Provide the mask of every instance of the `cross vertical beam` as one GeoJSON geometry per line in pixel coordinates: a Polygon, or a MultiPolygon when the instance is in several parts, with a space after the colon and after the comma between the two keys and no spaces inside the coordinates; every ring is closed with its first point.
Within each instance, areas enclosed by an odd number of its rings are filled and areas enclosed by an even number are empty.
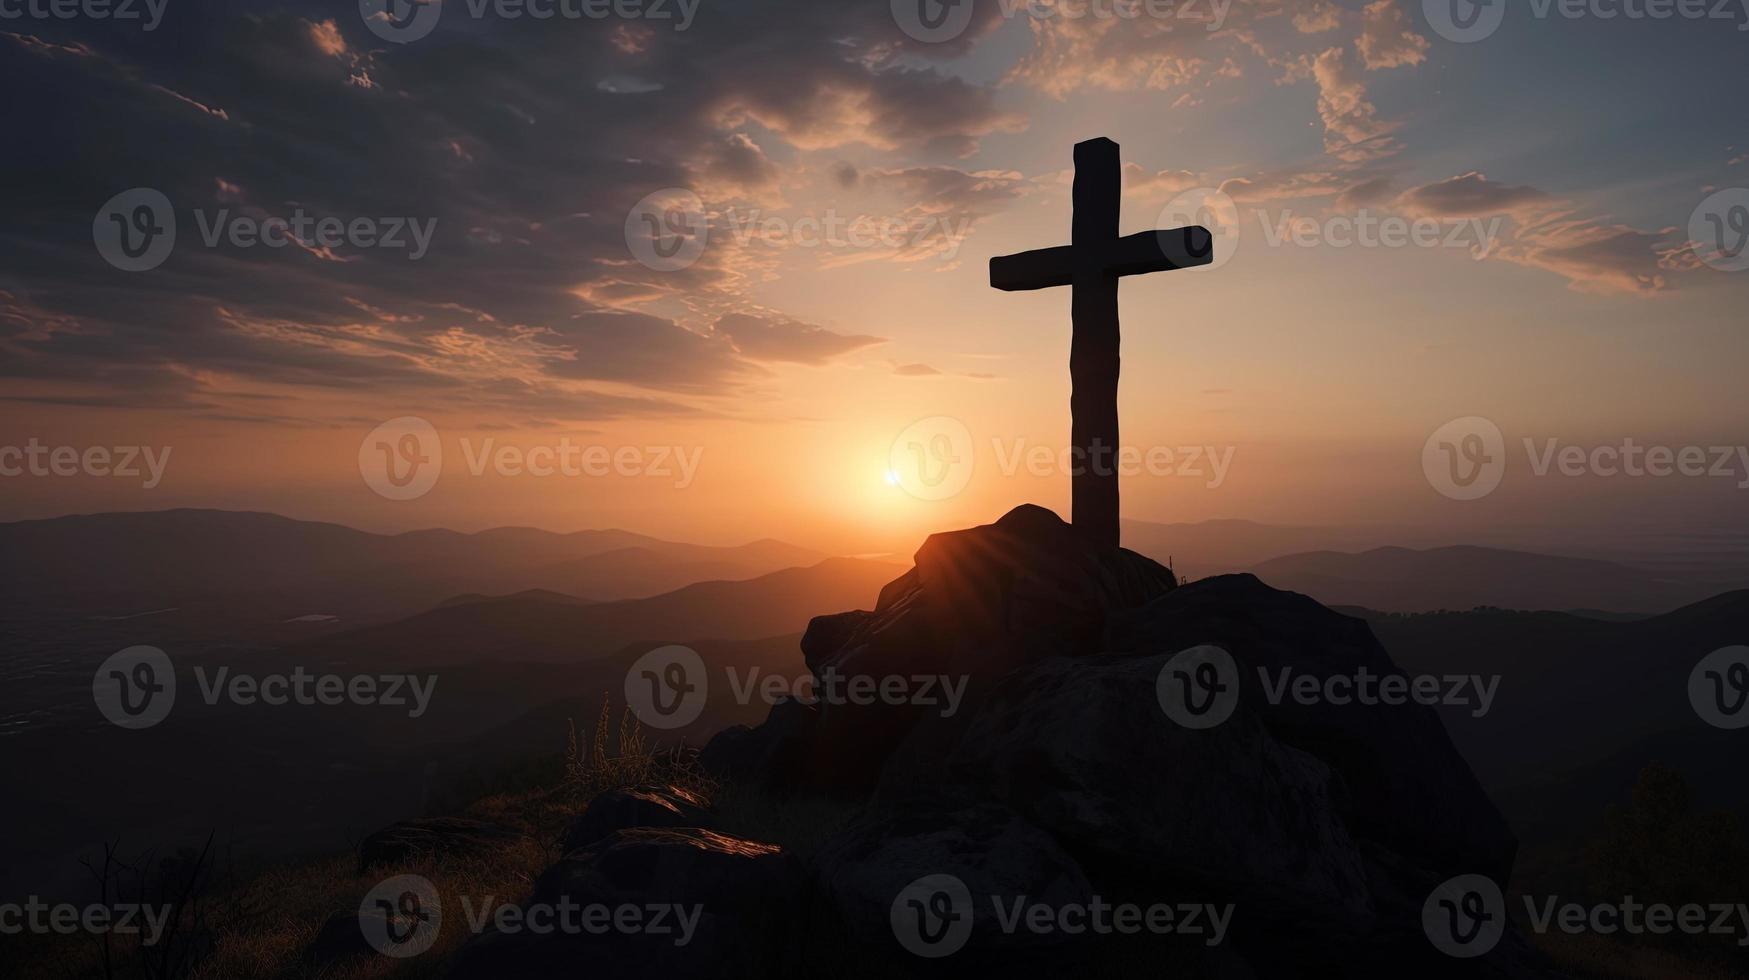
{"type": "MultiPolygon", "coordinates": [[[[1120,369],[1120,331],[1118,309],[1118,276],[1100,263],[1079,263],[1072,280],[1071,397],[1071,442],[1079,471],[1072,473],[1072,522],[1077,531],[1101,547],[1119,547],[1119,492],[1115,466],[1119,435],[1117,400],[1120,369]]],[[[1121,201],[1121,168],[1118,144],[1102,137],[1080,143],[1074,147],[1073,210],[1071,244],[1078,254],[1098,253],[1118,238],[1121,201]]]]}

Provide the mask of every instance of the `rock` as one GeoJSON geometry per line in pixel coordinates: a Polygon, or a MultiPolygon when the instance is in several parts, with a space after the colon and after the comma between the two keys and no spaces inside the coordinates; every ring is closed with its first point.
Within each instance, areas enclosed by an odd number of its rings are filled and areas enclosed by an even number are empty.
{"type": "Polygon", "coordinates": [[[1023,668],[999,681],[948,752],[900,756],[923,764],[890,768],[877,801],[912,799],[932,782],[939,792],[970,793],[1009,806],[1055,837],[1063,847],[1089,864],[1126,879],[1190,878],[1233,900],[1266,902],[1300,917],[1316,915],[1327,929],[1340,923],[1350,934],[1370,929],[1372,912],[1363,859],[1332,801],[1341,792],[1329,767],[1313,756],[1276,742],[1255,715],[1239,714],[1219,727],[1194,732],[1167,719],[1156,695],[1155,682],[1170,654],[1146,658],[1056,658],[1023,668]]]}
{"type": "Polygon", "coordinates": [[[972,924],[963,941],[972,953],[999,952],[1004,945],[1037,945],[1044,938],[1030,933],[1003,934],[991,902],[1021,896],[1057,905],[1089,902],[1093,891],[1081,868],[1044,832],[1008,809],[991,803],[972,803],[960,808],[944,807],[864,816],[824,844],[816,858],[816,875],[826,896],[856,939],[901,958],[917,952],[900,944],[920,939],[917,921],[906,924],[904,940],[897,938],[893,917],[929,915],[928,908],[908,907],[905,899],[925,899],[932,888],[911,888],[917,882],[946,876],[963,886],[972,906],[954,910],[972,924]]]}
{"type": "Polygon", "coordinates": [[[1172,570],[1129,550],[1100,548],[1085,540],[1055,514],[1038,506],[1022,505],[991,525],[930,536],[915,555],[916,567],[884,588],[873,612],[816,617],[802,643],[808,666],[817,676],[829,668],[845,674],[904,674],[919,666],[934,671],[952,668],[992,674],[1045,655],[1081,655],[1098,652],[1106,620],[1117,611],[1139,607],[1176,587],[1172,570]]]}
{"type": "MultiPolygon", "coordinates": [[[[1049,510],[1025,504],[991,525],[930,536],[916,554],[916,567],[883,588],[874,611],[815,617],[802,641],[806,663],[822,687],[889,678],[946,677],[970,686],[1046,656],[1084,656],[1098,652],[1111,618],[1169,593],[1176,585],[1171,570],[1131,551],[1095,547],[1049,510]]],[[[823,698],[803,781],[818,789],[856,796],[872,788],[887,757],[928,707],[907,703],[854,704],[823,698]]]]}
{"type": "Polygon", "coordinates": [[[697,795],[680,787],[670,785],[608,790],[596,796],[570,824],[562,840],[562,847],[567,852],[593,844],[619,830],[641,827],[710,827],[714,821],[707,802],[697,795]]]}
{"type": "MultiPolygon", "coordinates": [[[[1142,902],[1189,899],[1237,906],[1234,953],[1259,976],[1292,976],[1411,964],[1433,975],[1447,968],[1421,931],[1421,907],[1434,884],[1464,873],[1508,881],[1517,843],[1431,710],[1427,706],[1266,698],[1285,670],[1319,679],[1400,673],[1364,623],[1246,576],[1226,576],[1178,587],[1166,568],[1126,551],[1093,549],[1048,511],[1022,506],[992,525],[931,537],[918,553],[916,567],[884,588],[874,610],[817,617],[802,642],[815,677],[957,675],[970,679],[963,710],[952,716],[913,704],[854,706],[823,699],[811,715],[795,706],[725,740],[759,781],[779,770],[786,784],[859,793],[869,810],[821,851],[817,879],[854,934],[891,950],[893,892],[924,872],[957,867],[991,887],[1130,895],[1142,902]],[[1237,701],[1225,722],[1188,728],[1164,707],[1162,673],[1177,652],[1208,643],[1230,654],[1237,701]]],[[[1535,955],[1512,936],[1480,964],[1499,975],[1536,975],[1535,955]]]]}
{"type": "Polygon", "coordinates": [[[358,872],[362,874],[374,867],[400,864],[429,857],[464,856],[489,852],[520,836],[517,831],[501,825],[460,817],[417,818],[393,824],[368,836],[359,846],[358,872]]]}
{"type": "Polygon", "coordinates": [[[516,977],[520,980],[569,979],[580,975],[736,978],[780,973],[793,937],[791,917],[804,903],[802,873],[796,861],[777,846],[740,839],[697,828],[640,828],[618,831],[588,847],[567,854],[537,880],[524,910],[573,908],[578,928],[490,930],[458,952],[451,976],[461,978],[516,977]]]}
{"type": "MultiPolygon", "coordinates": [[[[780,701],[762,726],[724,731],[700,759],[738,784],[782,792],[834,791],[863,809],[820,847],[806,875],[785,852],[695,828],[620,829],[570,853],[535,884],[535,901],[703,903],[698,941],[681,947],[644,936],[492,936],[468,947],[491,955],[499,976],[572,975],[579,966],[666,976],[803,975],[846,948],[850,976],[1103,974],[1104,965],[1230,977],[1549,975],[1537,953],[1511,930],[1492,954],[1460,962],[1436,951],[1423,928],[1422,908],[1436,884],[1465,873],[1508,881],[1517,844],[1429,706],[1273,697],[1293,675],[1318,679],[1400,673],[1364,623],[1241,575],[1176,586],[1169,569],[1128,551],[1091,547],[1047,510],[1022,506],[991,525],[929,538],[910,571],[883,588],[874,610],[816,617],[801,643],[807,664],[824,689],[832,678],[960,680],[968,685],[954,712],[913,699],[780,701]],[[1048,909],[1105,903],[1226,909],[1231,927],[1219,949],[1170,931],[1115,940],[1004,926],[994,904],[1021,899],[1048,909]],[[1171,695],[1177,653],[1211,643],[1225,650],[1223,717],[1189,718],[1171,695]],[[957,930],[963,947],[947,960],[933,944],[957,930]]],[[[681,817],[626,797],[603,805],[602,826],[681,817]]]]}
{"type": "Polygon", "coordinates": [[[1318,758],[1338,775],[1345,790],[1338,813],[1357,840],[1382,845],[1439,881],[1458,874],[1481,873],[1506,882],[1516,853],[1516,842],[1505,821],[1450,740],[1432,707],[1414,704],[1302,703],[1289,695],[1272,704],[1258,671],[1267,671],[1273,685],[1281,680],[1281,670],[1316,677],[1401,674],[1365,622],[1339,614],[1305,596],[1270,588],[1252,575],[1229,575],[1198,581],[1147,607],[1120,616],[1112,631],[1111,650],[1144,654],[1213,644],[1231,653],[1239,668],[1240,704],[1246,713],[1256,712],[1274,740],[1318,758]]]}
{"type": "Polygon", "coordinates": [[[758,727],[732,726],[715,735],[700,753],[699,764],[718,777],[781,794],[797,788],[811,768],[807,759],[817,743],[813,736],[819,717],[818,708],[788,697],[774,703],[765,722],[758,727]]]}

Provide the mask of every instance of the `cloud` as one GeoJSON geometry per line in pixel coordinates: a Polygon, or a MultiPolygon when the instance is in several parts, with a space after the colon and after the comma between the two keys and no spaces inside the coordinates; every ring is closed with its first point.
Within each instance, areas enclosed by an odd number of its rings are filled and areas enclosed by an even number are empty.
{"type": "Polygon", "coordinates": [[[757,361],[794,363],[817,366],[854,351],[886,342],[886,338],[861,335],[846,335],[784,317],[737,313],[724,316],[716,322],[715,333],[728,339],[743,356],[757,361]]]}
{"type": "Polygon", "coordinates": [[[1486,256],[1561,275],[1575,291],[1606,294],[1652,295],[1673,288],[1671,275],[1697,265],[1690,246],[1676,238],[1676,228],[1647,232],[1601,218],[1580,216],[1572,205],[1534,187],[1490,181],[1485,175],[1474,171],[1407,190],[1397,199],[1398,205],[1411,214],[1450,220],[1500,216],[1512,219],[1500,240],[1486,256]]]}
{"type": "Polygon", "coordinates": [[[915,377],[940,376],[942,372],[928,364],[920,363],[907,363],[903,364],[894,364],[893,373],[900,376],[915,377]]]}
{"type": "Polygon", "coordinates": [[[1600,220],[1561,217],[1522,230],[1498,250],[1500,258],[1555,273],[1567,279],[1570,287],[1576,291],[1606,294],[1655,294],[1671,289],[1670,273],[1693,268],[1697,264],[1690,246],[1679,238],[1674,227],[1650,232],[1600,220]]]}
{"type": "MultiPolygon", "coordinates": [[[[714,10],[711,29],[681,32],[650,24],[592,25],[447,17],[426,40],[386,46],[354,15],[311,0],[265,0],[242,15],[223,0],[184,0],[174,46],[149,43],[120,25],[47,21],[0,39],[15,55],[0,61],[0,83],[9,91],[54,90],[56,97],[8,106],[19,132],[58,133],[69,117],[136,153],[105,156],[63,139],[32,140],[0,158],[0,180],[36,191],[10,213],[0,241],[10,303],[0,319],[0,376],[94,390],[135,370],[198,380],[214,398],[248,385],[301,386],[411,402],[439,392],[453,402],[495,406],[517,396],[540,401],[514,417],[721,411],[710,403],[761,377],[759,358],[818,361],[878,340],[789,324],[714,332],[709,325],[747,306],[749,290],[771,269],[747,249],[716,241],[692,267],[661,273],[633,262],[622,229],[631,206],[653,190],[695,184],[707,194],[771,200],[796,156],[827,147],[870,147],[914,160],[968,153],[985,134],[1018,130],[1025,120],[996,101],[994,89],[912,61],[886,4],[827,6],[798,0],[750,0],[714,10]],[[436,222],[430,253],[417,263],[383,249],[241,249],[201,244],[196,216],[287,214],[298,207],[315,216],[401,218],[436,222]],[[171,259],[152,272],[125,276],[104,265],[91,247],[91,214],[121,188],[158,188],[177,208],[179,240],[171,259]],[[606,395],[601,383],[635,389],[606,395]]],[[[989,214],[1015,195],[1004,177],[946,173],[894,177],[892,187],[923,192],[921,207],[965,207],[989,214]]],[[[140,403],[170,403],[142,387],[140,403]]]]}
{"type": "Polygon", "coordinates": [[[1325,128],[1325,153],[1341,161],[1358,164],[1395,153],[1400,148],[1389,135],[1396,128],[1395,124],[1380,119],[1375,106],[1369,99],[1361,72],[1355,68],[1343,48],[1329,48],[1318,55],[1311,61],[1311,74],[1319,89],[1317,109],[1325,128]]]}
{"type": "Polygon", "coordinates": [[[1445,180],[1417,187],[1405,192],[1399,200],[1404,207],[1416,214],[1437,217],[1461,217],[1518,213],[1530,209],[1547,207],[1552,203],[1549,195],[1532,187],[1502,184],[1490,181],[1480,172],[1471,171],[1445,180]]]}
{"type": "Polygon", "coordinates": [[[1353,209],[1381,203],[1389,199],[1394,182],[1389,176],[1376,176],[1359,181],[1344,189],[1336,200],[1339,207],[1353,209]]]}
{"type": "Polygon", "coordinates": [[[1377,0],[1364,8],[1362,14],[1362,31],[1355,44],[1367,69],[1372,70],[1419,64],[1424,60],[1430,43],[1412,29],[1401,5],[1395,0],[1377,0]]]}

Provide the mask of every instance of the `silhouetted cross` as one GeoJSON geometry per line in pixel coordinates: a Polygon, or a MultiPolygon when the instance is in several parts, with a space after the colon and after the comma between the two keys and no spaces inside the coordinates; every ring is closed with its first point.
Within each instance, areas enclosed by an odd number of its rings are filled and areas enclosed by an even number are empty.
{"type": "Polygon", "coordinates": [[[1067,285],[1072,287],[1071,395],[1072,441],[1079,468],[1072,472],[1072,523],[1079,532],[1101,546],[1117,547],[1120,541],[1117,469],[1119,427],[1117,409],[1119,354],[1118,279],[1123,276],[1209,265],[1213,260],[1212,237],[1206,228],[1195,226],[1118,237],[1121,202],[1121,168],[1118,144],[1104,137],[1075,144],[1071,244],[990,259],[990,285],[1001,290],[1028,290],[1067,285]]]}

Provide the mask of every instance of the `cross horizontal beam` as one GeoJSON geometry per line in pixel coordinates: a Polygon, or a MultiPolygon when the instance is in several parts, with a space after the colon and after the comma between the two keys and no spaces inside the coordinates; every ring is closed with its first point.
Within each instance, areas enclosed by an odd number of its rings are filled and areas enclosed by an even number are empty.
{"type": "Polygon", "coordinates": [[[1071,285],[1077,274],[1125,276],[1210,265],[1213,261],[1212,234],[1203,226],[1189,226],[1181,228],[1138,233],[1113,240],[1103,247],[1091,248],[1074,245],[1060,246],[995,257],[990,260],[990,282],[993,287],[1005,291],[1031,290],[1071,285]]]}

